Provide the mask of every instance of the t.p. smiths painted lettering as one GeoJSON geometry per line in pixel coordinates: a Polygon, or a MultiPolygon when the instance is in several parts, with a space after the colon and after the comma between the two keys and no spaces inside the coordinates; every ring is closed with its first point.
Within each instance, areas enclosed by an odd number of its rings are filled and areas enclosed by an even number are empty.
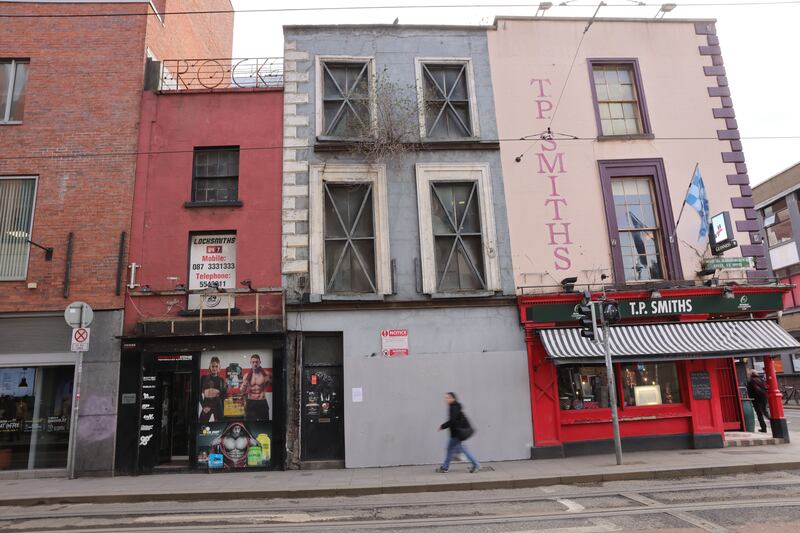
{"type": "MultiPolygon", "coordinates": [[[[559,179],[564,178],[567,171],[564,152],[559,150],[559,143],[554,139],[542,138],[537,155],[538,167],[537,174],[545,174],[548,180],[550,193],[544,203],[545,208],[549,208],[551,212],[550,221],[545,223],[547,243],[551,247],[553,259],[553,267],[558,271],[569,270],[572,266],[572,261],[570,255],[570,247],[573,243],[570,237],[570,222],[564,221],[563,215],[568,204],[567,199],[560,192],[558,186],[559,179]]],[[[545,88],[551,86],[551,80],[540,78],[530,79],[530,85],[535,87],[536,119],[546,120],[550,118],[549,112],[554,108],[552,97],[545,88]]]]}
{"type": "Polygon", "coordinates": [[[693,310],[692,299],[676,299],[672,300],[660,299],[645,301],[628,302],[631,317],[632,316],[657,315],[685,313],[691,313],[693,310]]]}

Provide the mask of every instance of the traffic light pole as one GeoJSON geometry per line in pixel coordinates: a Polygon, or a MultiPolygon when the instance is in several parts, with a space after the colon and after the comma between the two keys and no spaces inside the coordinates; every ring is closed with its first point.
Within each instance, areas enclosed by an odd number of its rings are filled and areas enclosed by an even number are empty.
{"type": "Polygon", "coordinates": [[[621,442],[617,404],[617,397],[613,367],[611,357],[609,341],[610,335],[610,326],[606,320],[602,320],[603,342],[606,367],[607,371],[609,394],[609,400],[611,408],[613,430],[614,434],[614,441],[616,460],[616,465],[622,465],[622,455],[621,442]]]}

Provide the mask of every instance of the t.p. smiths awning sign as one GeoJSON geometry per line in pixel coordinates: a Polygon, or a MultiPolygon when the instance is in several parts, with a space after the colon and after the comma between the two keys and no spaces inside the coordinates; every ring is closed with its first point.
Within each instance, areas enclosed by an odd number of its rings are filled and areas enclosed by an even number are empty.
{"type": "MultiPolygon", "coordinates": [[[[733,298],[726,298],[721,295],[701,295],[689,297],[670,297],[629,300],[618,298],[620,311],[622,318],[635,318],[665,316],[685,314],[726,314],[731,313],[776,311],[782,309],[782,294],[779,292],[736,294],[734,289],[733,298]]],[[[532,322],[566,322],[580,318],[575,309],[577,303],[538,304],[532,303],[526,309],[526,320],[532,322]]],[[[614,298],[614,294],[610,293],[609,297],[614,298]]]]}

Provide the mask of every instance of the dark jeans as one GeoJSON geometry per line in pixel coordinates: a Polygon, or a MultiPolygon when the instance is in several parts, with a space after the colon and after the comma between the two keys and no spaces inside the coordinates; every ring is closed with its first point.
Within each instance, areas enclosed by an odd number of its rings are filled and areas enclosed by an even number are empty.
{"type": "Polygon", "coordinates": [[[759,422],[762,431],[765,431],[766,429],[765,417],[768,417],[767,408],[766,410],[767,402],[767,398],[759,398],[757,397],[753,399],[753,406],[759,422]]]}
{"type": "Polygon", "coordinates": [[[247,399],[245,406],[245,419],[249,421],[260,420],[269,420],[269,406],[266,399],[260,400],[253,400],[247,399]]]}
{"type": "Polygon", "coordinates": [[[462,441],[452,437],[449,440],[445,459],[441,467],[444,470],[448,470],[453,457],[457,453],[464,453],[474,467],[479,468],[480,464],[474,456],[465,446],[462,441]]]}

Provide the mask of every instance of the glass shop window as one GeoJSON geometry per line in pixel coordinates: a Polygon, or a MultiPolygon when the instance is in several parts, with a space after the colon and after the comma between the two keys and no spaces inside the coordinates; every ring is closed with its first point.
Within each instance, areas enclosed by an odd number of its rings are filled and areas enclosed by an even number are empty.
{"type": "Polygon", "coordinates": [[[74,366],[56,366],[52,367],[26,367],[0,368],[0,470],[12,470],[66,467],[72,404],[72,391],[74,372],[74,366]]]}
{"type": "Polygon", "coordinates": [[[562,410],[575,410],[605,408],[610,407],[609,401],[607,372],[605,365],[589,365],[585,366],[570,365],[558,367],[558,384],[560,405],[562,410]]]}
{"type": "Polygon", "coordinates": [[[677,366],[673,361],[664,363],[642,363],[622,364],[621,369],[621,376],[624,404],[626,406],[642,406],[681,403],[681,397],[677,366]]]}

